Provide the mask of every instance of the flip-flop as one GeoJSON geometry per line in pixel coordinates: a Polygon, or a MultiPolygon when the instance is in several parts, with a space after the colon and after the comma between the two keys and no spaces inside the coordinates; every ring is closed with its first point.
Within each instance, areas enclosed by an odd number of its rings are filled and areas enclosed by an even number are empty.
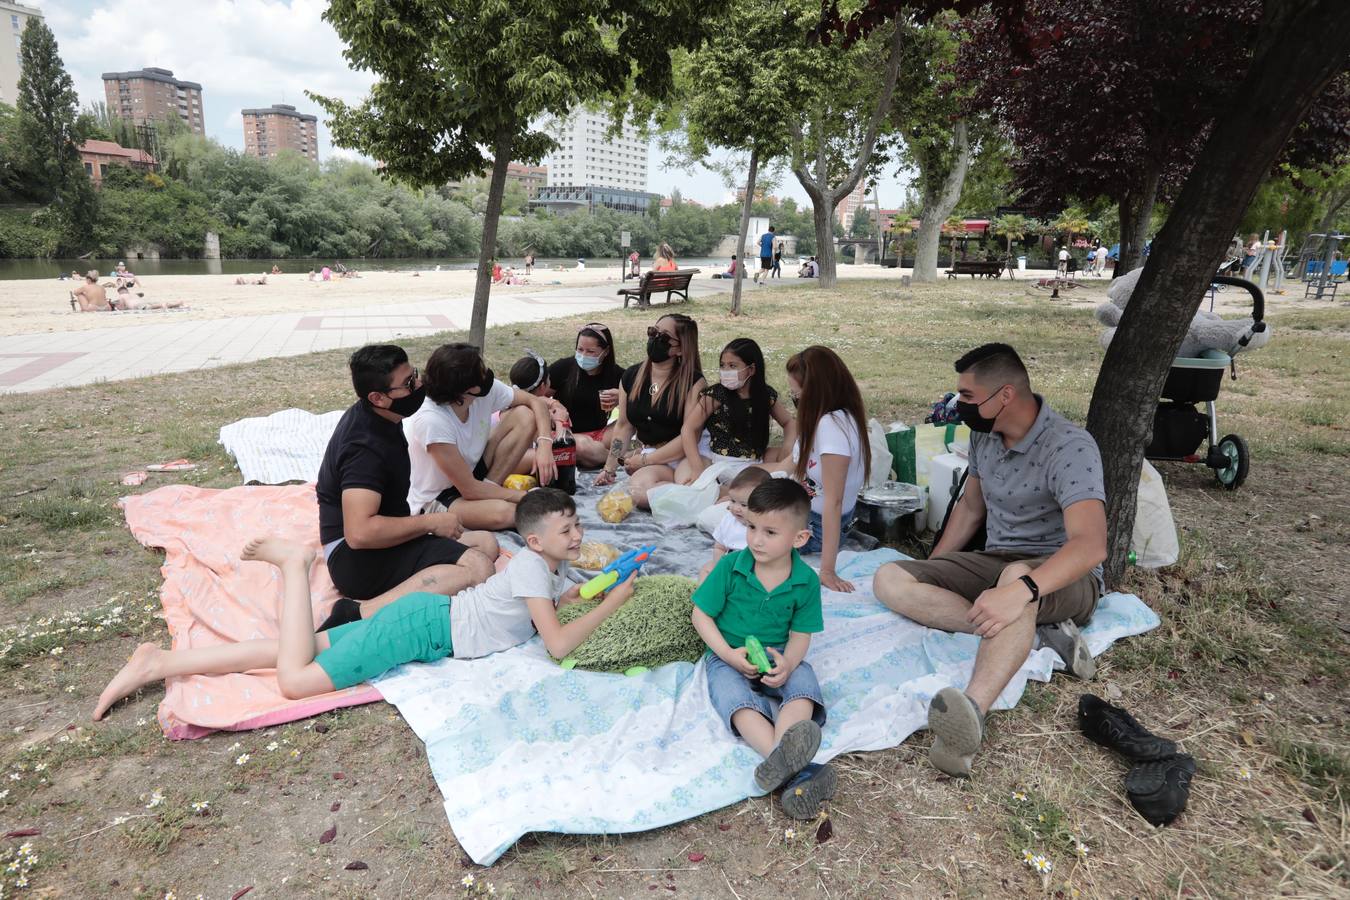
{"type": "Polygon", "coordinates": [[[170,462],[159,464],[154,464],[146,466],[146,470],[150,472],[170,472],[185,471],[195,469],[198,465],[185,459],[179,459],[170,462]]]}

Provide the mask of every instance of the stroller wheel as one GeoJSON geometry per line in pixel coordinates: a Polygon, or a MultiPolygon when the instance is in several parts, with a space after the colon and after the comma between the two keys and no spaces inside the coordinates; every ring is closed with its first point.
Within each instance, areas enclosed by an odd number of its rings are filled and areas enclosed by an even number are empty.
{"type": "Polygon", "coordinates": [[[1237,489],[1245,480],[1248,474],[1250,456],[1248,447],[1244,439],[1237,435],[1231,434],[1224,437],[1217,446],[1218,454],[1226,460],[1226,465],[1215,468],[1215,473],[1220,483],[1229,490],[1237,489]]]}

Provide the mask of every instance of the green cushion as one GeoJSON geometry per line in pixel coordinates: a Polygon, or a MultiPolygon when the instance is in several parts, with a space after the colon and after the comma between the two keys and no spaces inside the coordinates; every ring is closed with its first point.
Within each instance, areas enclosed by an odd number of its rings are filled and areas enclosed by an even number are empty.
{"type": "MultiPolygon", "coordinates": [[[[639,577],[635,583],[633,597],[599,625],[590,637],[568,655],[579,669],[620,672],[639,666],[653,668],[675,661],[697,662],[707,648],[692,626],[691,618],[694,581],[686,577],[669,575],[639,577]]],[[[558,610],[559,621],[565,624],[587,613],[599,604],[598,600],[570,604],[558,610]]]]}

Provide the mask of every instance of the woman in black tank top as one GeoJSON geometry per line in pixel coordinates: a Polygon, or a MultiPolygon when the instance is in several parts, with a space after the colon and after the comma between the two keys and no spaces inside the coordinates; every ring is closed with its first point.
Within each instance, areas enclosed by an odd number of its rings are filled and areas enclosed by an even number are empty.
{"type": "Polygon", "coordinates": [[[678,469],[688,469],[679,435],[686,415],[705,386],[699,356],[697,323],[683,314],[666,314],[648,329],[647,360],[626,370],[620,384],[619,421],[614,431],[605,465],[595,482],[597,486],[614,483],[618,465],[622,462],[630,475],[628,487],[638,507],[650,509],[646,492],[657,485],[675,481],[678,469]],[[642,447],[630,451],[628,444],[635,435],[642,447]]]}

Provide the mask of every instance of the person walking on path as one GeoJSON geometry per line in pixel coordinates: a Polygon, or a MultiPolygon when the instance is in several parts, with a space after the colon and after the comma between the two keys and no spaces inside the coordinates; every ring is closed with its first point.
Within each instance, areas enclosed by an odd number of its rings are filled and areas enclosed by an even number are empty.
{"type": "Polygon", "coordinates": [[[754,276],[754,282],[759,285],[761,277],[767,279],[773,267],[773,257],[775,238],[775,227],[771,224],[765,233],[759,237],[760,253],[760,268],[754,276]]]}

